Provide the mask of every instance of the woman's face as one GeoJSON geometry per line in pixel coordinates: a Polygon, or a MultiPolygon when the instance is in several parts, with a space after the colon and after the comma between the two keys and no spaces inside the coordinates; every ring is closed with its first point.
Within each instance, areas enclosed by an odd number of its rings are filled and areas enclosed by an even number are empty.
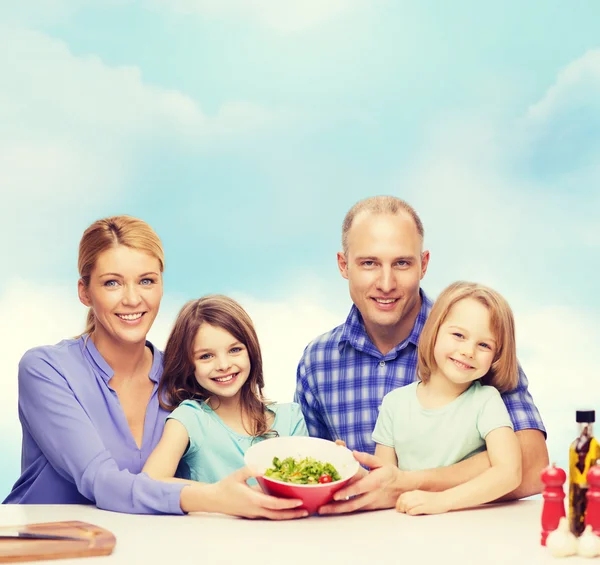
{"type": "Polygon", "coordinates": [[[100,254],[91,273],[88,288],[80,279],[78,289],[81,302],[93,310],[96,320],[95,338],[130,344],[144,342],[158,312],[163,292],[162,279],[159,260],[151,255],[122,245],[106,250],[100,254]]]}

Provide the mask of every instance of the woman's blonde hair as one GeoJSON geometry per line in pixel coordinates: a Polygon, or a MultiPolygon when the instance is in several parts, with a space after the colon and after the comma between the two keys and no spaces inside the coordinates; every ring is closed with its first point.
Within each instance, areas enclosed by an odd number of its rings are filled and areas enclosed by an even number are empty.
{"type": "Polygon", "coordinates": [[[434,356],[434,349],[439,330],[450,310],[456,303],[463,299],[470,298],[478,301],[488,309],[490,316],[490,326],[497,344],[493,362],[487,374],[483,376],[481,380],[482,384],[494,386],[501,392],[506,392],[515,388],[519,378],[516,350],[515,327],[513,313],[507,301],[497,292],[486,286],[469,282],[459,281],[450,285],[441,293],[433,306],[420,336],[418,350],[418,376],[423,383],[427,383],[432,373],[437,367],[434,356]]]}
{"type": "Polygon", "coordinates": [[[224,329],[247,348],[251,367],[249,376],[241,389],[241,403],[251,422],[252,429],[246,431],[257,438],[271,432],[267,418],[267,402],[263,394],[264,382],[262,356],[258,338],[250,316],[237,301],[222,295],[210,295],[188,302],[184,305],[178,315],[167,342],[164,353],[164,369],[159,384],[159,404],[170,412],[185,400],[211,401],[212,394],[200,386],[196,378],[193,348],[197,333],[204,323],[224,329]]]}
{"type": "MultiPolygon", "coordinates": [[[[108,249],[123,246],[146,253],[159,260],[161,274],[164,270],[164,253],[161,241],[152,228],[145,221],[126,215],[119,215],[98,220],[88,227],[81,238],[79,246],[78,269],[81,280],[86,288],[89,286],[91,273],[100,254],[108,249]]],[[[86,327],[84,334],[91,334],[95,329],[96,319],[91,307],[88,312],[86,327]]]]}

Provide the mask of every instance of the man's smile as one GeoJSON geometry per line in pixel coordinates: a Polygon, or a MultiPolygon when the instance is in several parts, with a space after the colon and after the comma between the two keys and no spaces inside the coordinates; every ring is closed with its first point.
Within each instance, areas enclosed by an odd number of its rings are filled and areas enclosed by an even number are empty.
{"type": "Polygon", "coordinates": [[[373,297],[373,301],[374,300],[379,304],[391,304],[396,302],[400,299],[396,298],[381,298],[373,297]]]}

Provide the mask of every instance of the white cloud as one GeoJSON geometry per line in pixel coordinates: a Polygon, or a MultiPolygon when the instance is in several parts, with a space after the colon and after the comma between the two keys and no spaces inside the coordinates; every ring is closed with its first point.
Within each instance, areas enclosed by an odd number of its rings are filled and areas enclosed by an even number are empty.
{"type": "Polygon", "coordinates": [[[230,17],[250,20],[268,28],[281,32],[297,32],[316,27],[324,23],[356,12],[373,4],[364,0],[238,0],[150,0],[151,4],[162,5],[166,8],[186,14],[197,14],[203,16],[230,17]]]}
{"type": "Polygon", "coordinates": [[[259,134],[287,128],[296,117],[284,109],[271,111],[243,101],[230,101],[219,108],[214,116],[207,116],[193,99],[179,91],[163,89],[146,83],[137,67],[111,67],[95,56],[75,56],[64,42],[34,31],[14,26],[0,27],[0,181],[4,200],[0,210],[0,239],[10,242],[10,234],[17,229],[32,240],[40,238],[38,243],[25,250],[6,245],[2,262],[8,271],[20,272],[29,265],[59,260],[64,240],[72,240],[72,235],[66,233],[66,218],[96,217],[111,206],[133,181],[148,149],[162,145],[188,152],[220,149],[228,144],[250,139],[255,143],[259,134]]]}
{"type": "Polygon", "coordinates": [[[597,344],[600,343],[600,329],[597,323],[597,316],[591,311],[581,311],[563,306],[544,306],[519,316],[517,330],[519,343],[523,351],[522,357],[528,372],[535,378],[535,388],[540,390],[539,397],[542,404],[548,406],[559,404],[562,408],[575,410],[579,406],[592,406],[600,410],[600,388],[595,384],[597,380],[596,359],[597,344]]]}
{"type": "Polygon", "coordinates": [[[179,92],[161,89],[144,83],[137,67],[109,67],[96,56],[76,57],[63,42],[37,32],[20,28],[2,29],[0,37],[0,93],[1,99],[0,114],[7,123],[3,130],[3,136],[20,139],[49,140],[71,140],[75,146],[84,141],[94,149],[108,150],[110,145],[117,144],[119,150],[128,147],[134,140],[153,133],[168,131],[179,133],[199,128],[205,118],[193,100],[179,92]]]}
{"type": "Polygon", "coordinates": [[[600,49],[595,49],[587,52],[580,58],[572,62],[559,72],[555,83],[551,86],[540,100],[530,106],[526,116],[532,121],[544,121],[569,108],[574,109],[586,110],[586,106],[593,105],[600,111],[600,49]]]}
{"type": "MultiPolygon", "coordinates": [[[[531,105],[523,118],[517,125],[520,139],[516,147],[525,163],[551,186],[559,185],[565,191],[584,196],[587,200],[584,210],[588,209],[590,204],[600,210],[600,193],[597,189],[600,170],[600,93],[600,48],[589,51],[559,72],[555,82],[545,93],[540,100],[531,105]]],[[[580,237],[586,238],[587,226],[582,226],[580,237]]]]}
{"type": "Polygon", "coordinates": [[[0,136],[0,158],[4,166],[1,171],[0,183],[22,197],[33,193],[38,196],[52,188],[63,194],[79,194],[84,187],[86,192],[113,193],[127,181],[127,170],[135,167],[135,160],[150,143],[179,143],[186,151],[208,141],[215,142],[286,127],[297,118],[287,109],[267,109],[241,100],[225,102],[213,117],[206,115],[194,100],[181,92],[161,88],[145,83],[138,67],[111,67],[95,56],[74,56],[63,42],[34,31],[14,27],[1,29],[0,38],[0,116],[3,126],[0,136]],[[72,179],[67,173],[73,170],[72,179]]]}
{"type": "MultiPolygon", "coordinates": [[[[127,176],[123,163],[106,155],[94,154],[84,147],[67,140],[20,140],[12,138],[0,140],[0,185],[6,188],[9,202],[22,210],[29,207],[31,203],[30,198],[36,198],[46,202],[48,194],[61,197],[76,197],[84,187],[92,192],[101,191],[106,194],[112,192],[112,188],[119,186],[127,176]]],[[[15,218],[15,208],[4,207],[0,217],[5,215],[4,221],[15,218]]]]}

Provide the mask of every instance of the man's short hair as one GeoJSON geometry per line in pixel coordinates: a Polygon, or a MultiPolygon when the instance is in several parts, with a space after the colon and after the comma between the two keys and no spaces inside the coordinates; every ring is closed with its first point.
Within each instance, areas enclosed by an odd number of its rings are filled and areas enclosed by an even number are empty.
{"type": "Polygon", "coordinates": [[[420,218],[414,209],[405,201],[396,197],[387,195],[381,195],[364,199],[358,202],[349,210],[344,219],[342,227],[342,247],[344,254],[347,254],[348,248],[348,233],[356,216],[362,212],[370,212],[376,214],[390,214],[395,215],[403,212],[408,214],[413,220],[420,237],[422,241],[424,237],[424,229],[420,218]]]}

